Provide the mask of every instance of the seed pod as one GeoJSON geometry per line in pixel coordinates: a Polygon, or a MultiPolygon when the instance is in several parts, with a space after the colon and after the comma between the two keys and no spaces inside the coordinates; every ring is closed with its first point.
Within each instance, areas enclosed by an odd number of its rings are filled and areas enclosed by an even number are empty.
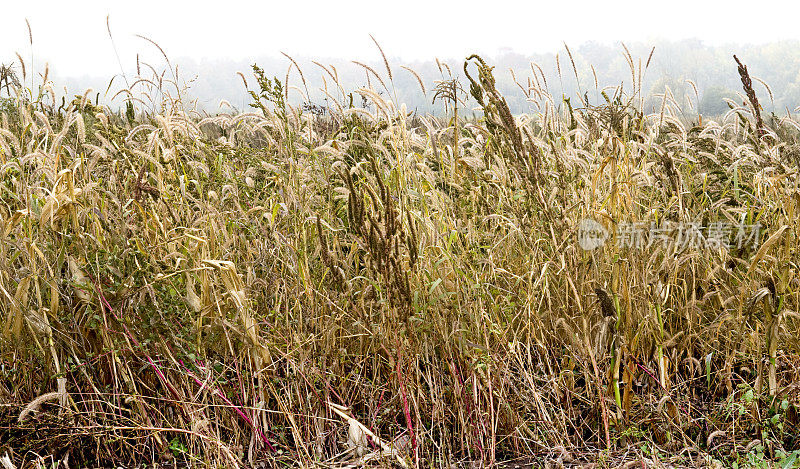
{"type": "Polygon", "coordinates": [[[600,305],[601,311],[604,317],[616,316],[616,312],[615,307],[613,301],[607,293],[607,292],[600,288],[595,288],[595,292],[598,298],[600,305]]]}

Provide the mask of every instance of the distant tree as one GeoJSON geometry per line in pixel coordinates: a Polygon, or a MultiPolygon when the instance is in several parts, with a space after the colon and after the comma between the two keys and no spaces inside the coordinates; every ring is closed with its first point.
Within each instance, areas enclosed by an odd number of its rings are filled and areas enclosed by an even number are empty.
{"type": "Polygon", "coordinates": [[[668,100],[670,107],[674,107],[673,103],[677,103],[680,109],[673,109],[677,111],[689,112],[689,110],[694,108],[695,97],[692,90],[684,77],[675,77],[666,72],[653,81],[652,81],[648,91],[645,91],[644,112],[659,112],[664,101],[664,96],[668,89],[672,99],[668,100]]]}
{"type": "Polygon", "coordinates": [[[736,100],[737,96],[735,92],[722,86],[714,85],[707,88],[703,91],[700,103],[700,111],[703,115],[710,116],[718,116],[724,114],[730,109],[725,100],[730,99],[736,100]]]}

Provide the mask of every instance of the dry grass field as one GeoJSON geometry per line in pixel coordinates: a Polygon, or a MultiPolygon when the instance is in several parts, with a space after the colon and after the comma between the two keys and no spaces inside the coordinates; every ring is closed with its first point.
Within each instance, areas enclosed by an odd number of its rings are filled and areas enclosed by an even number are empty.
{"type": "Polygon", "coordinates": [[[327,105],[292,106],[290,97],[307,94],[303,72],[272,79],[256,67],[244,78],[252,97],[252,111],[209,115],[193,109],[176,73],[141,72],[116,99],[131,103],[118,110],[99,105],[94,93],[61,101],[46,76],[33,93],[29,74],[0,89],[0,465],[7,467],[209,466],[214,467],[477,467],[503,463],[505,467],[790,467],[800,462],[800,280],[798,276],[800,125],[792,116],[762,115],[745,66],[739,67],[744,91],[725,116],[680,120],[668,93],[658,114],[642,113],[642,62],[628,56],[633,87],[603,90],[603,105],[552,96],[542,73],[518,79],[531,103],[531,115],[513,116],[494,83],[495,71],[477,55],[464,60],[461,75],[443,65],[441,81],[419,91],[442,107],[440,115],[415,115],[393,97],[393,79],[411,69],[363,67],[373,87],[352,89],[337,80],[337,70],[318,64],[326,83],[327,105]],[[587,225],[600,232],[596,249],[583,249],[587,225]],[[463,118],[469,95],[478,119],[463,118]]]}

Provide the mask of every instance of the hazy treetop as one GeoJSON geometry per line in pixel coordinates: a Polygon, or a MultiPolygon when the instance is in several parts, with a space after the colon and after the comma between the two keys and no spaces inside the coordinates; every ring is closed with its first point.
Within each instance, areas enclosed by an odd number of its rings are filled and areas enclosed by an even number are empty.
{"type": "MultiPolygon", "coordinates": [[[[600,88],[631,81],[620,43],[624,40],[636,59],[646,60],[651,47],[657,47],[643,90],[655,96],[668,87],[680,103],[710,111],[725,111],[724,97],[732,98],[739,87],[731,54],[736,53],[749,65],[751,73],[771,86],[774,99],[764,96],[763,107],[780,111],[800,106],[800,30],[794,27],[792,15],[775,13],[786,8],[777,1],[761,1],[756,9],[741,2],[729,2],[722,8],[710,2],[678,0],[659,6],[657,11],[628,0],[555,2],[426,2],[415,0],[383,6],[367,1],[317,2],[263,2],[256,4],[234,0],[207,6],[145,0],[125,3],[86,1],[78,8],[64,2],[17,2],[3,6],[3,26],[0,30],[0,64],[18,64],[17,53],[26,63],[29,78],[42,73],[45,62],[50,64],[50,77],[59,89],[67,85],[69,94],[89,87],[103,91],[114,74],[135,75],[137,60],[162,70],[165,65],[160,49],[138,35],[154,40],[175,64],[179,64],[187,80],[197,76],[190,86],[203,107],[214,109],[222,98],[241,108],[248,102],[237,70],[249,75],[249,65],[258,62],[269,74],[285,78],[288,62],[279,52],[285,52],[299,61],[310,81],[318,87],[322,71],[310,62],[337,63],[343,81],[354,88],[366,84],[363,69],[352,64],[351,60],[382,66],[380,52],[369,36],[373,35],[394,66],[407,65],[419,72],[428,84],[441,77],[433,59],[437,57],[456,66],[469,54],[478,52],[495,64],[500,88],[507,93],[513,112],[526,112],[529,107],[507,70],[511,68],[524,83],[531,61],[543,66],[553,95],[575,96],[579,91],[596,100],[595,74],[600,88]],[[570,45],[580,80],[576,81],[563,44],[570,45]],[[556,72],[557,56],[563,73],[560,80],[556,72]]],[[[430,99],[420,93],[415,77],[399,71],[394,84],[399,98],[420,111],[430,107],[430,99]]]]}

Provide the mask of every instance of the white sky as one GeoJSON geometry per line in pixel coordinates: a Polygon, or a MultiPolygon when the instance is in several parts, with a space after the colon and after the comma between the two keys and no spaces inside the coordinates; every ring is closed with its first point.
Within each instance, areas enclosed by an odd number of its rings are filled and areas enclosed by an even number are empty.
{"type": "Polygon", "coordinates": [[[491,53],[508,48],[520,53],[556,52],[564,41],[573,46],[592,40],[600,42],[696,38],[713,45],[727,42],[758,43],[784,39],[800,39],[798,24],[800,9],[796,2],[767,0],[714,2],[701,0],[672,0],[650,4],[645,0],[586,1],[582,0],[551,0],[547,2],[494,0],[466,1],[403,0],[399,1],[358,1],[354,0],[250,2],[234,0],[199,2],[137,0],[121,2],[114,1],[4,2],[0,6],[0,63],[16,62],[16,51],[28,62],[32,54],[38,72],[46,60],[59,76],[110,76],[120,71],[106,28],[106,15],[110,15],[111,29],[125,69],[133,68],[137,51],[153,58],[153,47],[134,35],[141,34],[158,42],[171,57],[251,59],[261,56],[277,56],[281,50],[295,56],[336,57],[361,60],[379,60],[378,52],[368,35],[373,34],[390,57],[406,59],[461,58],[472,52],[491,53]],[[30,20],[33,36],[32,52],[25,19],[30,20]]]}

